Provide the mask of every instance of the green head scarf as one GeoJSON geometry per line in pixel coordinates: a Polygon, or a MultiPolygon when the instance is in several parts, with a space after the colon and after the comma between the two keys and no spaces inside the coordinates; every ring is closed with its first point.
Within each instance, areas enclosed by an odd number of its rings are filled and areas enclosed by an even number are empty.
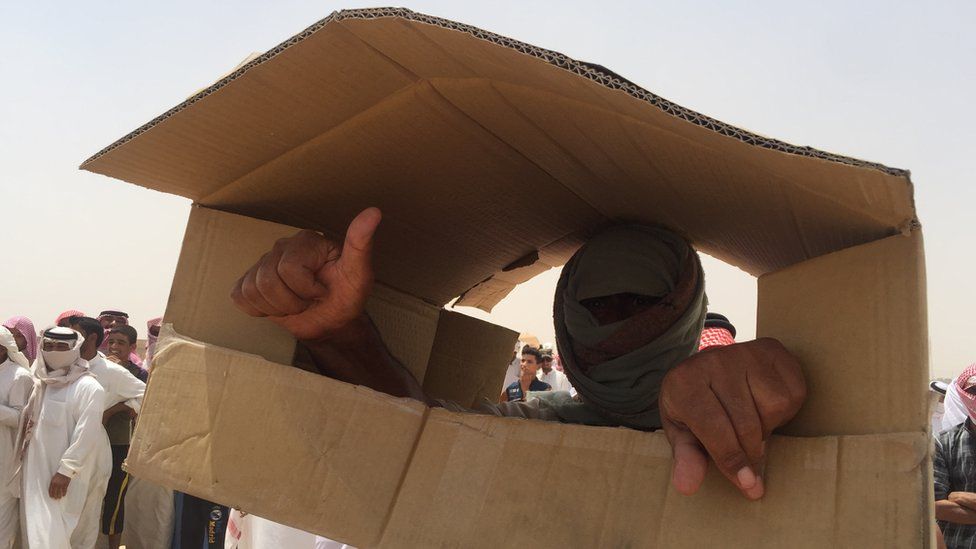
{"type": "Polygon", "coordinates": [[[702,269],[697,253],[681,236],[662,228],[631,225],[611,228],[590,239],[564,267],[556,289],[554,315],[557,346],[566,373],[583,402],[552,396],[543,405],[553,408],[562,421],[595,425],[621,425],[644,430],[656,430],[661,426],[658,399],[662,378],[671,368],[697,351],[707,306],[702,269]],[[601,326],[580,301],[590,298],[607,296],[628,293],[660,297],[661,301],[646,311],[624,320],[601,326]]]}

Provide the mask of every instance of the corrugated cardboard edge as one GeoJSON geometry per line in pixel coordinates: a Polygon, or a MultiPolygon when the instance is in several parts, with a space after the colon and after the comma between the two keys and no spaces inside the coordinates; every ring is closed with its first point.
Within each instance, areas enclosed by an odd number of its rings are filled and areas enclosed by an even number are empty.
{"type": "Polygon", "coordinates": [[[331,23],[349,19],[398,18],[427,24],[468,34],[476,38],[529,55],[611,89],[619,90],[675,117],[754,146],[786,153],[882,171],[887,174],[903,177],[910,181],[910,171],[815,149],[811,147],[794,145],[744,130],[676,104],[642,88],[602,66],[572,59],[560,53],[538,47],[465,24],[400,8],[383,7],[336,11],[234,71],[225,77],[108,146],[83,162],[80,169],[86,169],[90,162],[146,132],[161,122],[219,90],[254,67],[267,61],[331,23]]]}
{"type": "MultiPolygon", "coordinates": [[[[353,29],[357,20],[364,25],[371,20],[400,20],[412,23],[414,27],[428,26],[446,34],[461,33],[466,42],[483,42],[518,54],[528,60],[538,61],[537,65],[566,71],[579,83],[594,84],[605,90],[627,94],[619,98],[634,98],[639,106],[650,105],[646,110],[686,122],[706,131],[703,135],[729,137],[735,142],[767,151],[783,152],[798,157],[811,158],[834,164],[862,168],[900,178],[907,187],[898,189],[898,195],[907,190],[908,196],[903,198],[912,207],[890,223],[886,230],[906,234],[919,225],[914,204],[913,188],[908,171],[818,150],[794,145],[746,131],[677,105],[639,87],[602,66],[575,60],[553,51],[540,48],[467,25],[398,8],[373,8],[336,12],[233,71],[227,76],[107,147],[83,163],[82,169],[100,169],[101,164],[91,165],[95,160],[126,143],[242,77],[247,71],[268,61],[333,23],[332,31],[353,29]]],[[[458,289],[451,298],[461,294],[458,304],[473,306],[488,311],[517,284],[530,278],[548,266],[556,266],[562,262],[547,262],[543,256],[539,263],[510,271],[497,272],[466,288],[458,289]]],[[[449,300],[445,299],[435,304],[440,305],[449,300]]],[[[545,250],[538,250],[541,256],[545,250]]]]}
{"type": "Polygon", "coordinates": [[[712,466],[700,491],[692,497],[677,493],[670,484],[670,448],[662,432],[645,433],[622,428],[594,427],[450,412],[433,408],[425,419],[420,443],[394,507],[394,515],[384,529],[383,547],[496,547],[500,545],[628,547],[854,547],[918,547],[926,534],[926,513],[923,506],[898,507],[898,499],[927,493],[920,470],[927,467],[929,441],[925,432],[815,437],[772,437],[767,474],[769,492],[762,501],[748,502],[712,466]],[[625,500],[632,504],[616,511],[589,508],[585,486],[594,479],[574,479],[581,463],[594,464],[594,477],[603,479],[611,501],[625,500]],[[517,525],[539,507],[550,510],[546,522],[531,528],[498,529],[499,525],[517,525]],[[852,493],[864,491],[873,516],[866,519],[846,506],[852,493]],[[828,499],[818,500],[814,491],[824,481],[828,499]],[[580,512],[593,519],[587,522],[566,522],[580,512]],[[820,512],[818,518],[795,515],[802,509],[820,512]],[[518,495],[535,488],[534,499],[518,495]],[[783,450],[800,447],[813,454],[783,450]],[[797,480],[789,471],[807,472],[797,480]],[[777,535],[791,536],[792,544],[777,535]],[[541,468],[544,463],[562,465],[541,468]]]}
{"type": "MultiPolygon", "coordinates": [[[[263,515],[266,508],[253,509],[244,501],[219,498],[222,484],[219,479],[242,474],[255,474],[254,467],[234,470],[234,463],[228,460],[219,461],[220,467],[215,469],[211,459],[215,452],[214,445],[220,440],[228,441],[228,431],[218,438],[211,429],[193,431],[179,430],[180,445],[194,441],[180,452],[162,460],[156,457],[158,452],[172,450],[172,445],[155,448],[155,433],[147,431],[144,423],[137,423],[124,468],[140,478],[182,492],[249,512],[256,512],[263,515]],[[188,474],[176,461],[186,462],[192,458],[200,459],[193,465],[200,468],[198,473],[188,474]]],[[[172,324],[163,324],[156,353],[158,368],[167,369],[167,355],[189,351],[194,354],[218,353],[229,361],[240,360],[252,365],[292,370],[303,376],[312,376],[311,381],[320,380],[327,390],[330,384],[342,386],[338,393],[368,406],[375,406],[405,414],[416,427],[416,431],[397,431],[399,435],[409,436],[400,447],[404,458],[399,469],[383,468],[384,474],[390,477],[390,496],[381,500],[389,503],[377,511],[389,515],[413,458],[429,408],[415,399],[393,397],[364,386],[348,384],[288,366],[271,362],[258,355],[212,345],[183,336],[174,331],[172,324]]],[[[359,531],[357,540],[359,544],[373,545],[379,541],[382,531],[359,523],[351,528],[359,531]],[[373,530],[371,535],[363,530],[373,530]]],[[[255,441],[259,444],[266,444],[270,434],[253,430],[237,433],[234,439],[255,441]]],[[[221,408],[226,404],[223,400],[228,391],[226,382],[234,376],[231,371],[214,372],[219,379],[221,408]]],[[[280,507],[282,498],[287,498],[286,494],[275,493],[274,487],[264,486],[265,492],[271,487],[268,500],[262,502],[272,508],[280,507]]],[[[156,392],[154,384],[149,382],[144,409],[155,411],[156,392]]],[[[309,530],[310,524],[296,524],[279,517],[278,520],[309,530]]],[[[215,423],[212,417],[210,423],[194,424],[194,428],[209,428],[215,423]]],[[[361,493],[367,502],[373,492],[363,488],[361,493]]],[[[329,532],[318,533],[342,540],[344,536],[329,532]]],[[[304,512],[307,520],[316,520],[314,516],[304,512]]],[[[346,500],[345,507],[351,507],[352,501],[346,500]]],[[[383,444],[390,444],[389,439],[383,439],[383,444]]],[[[162,421],[158,416],[153,421],[162,421]]],[[[319,480],[331,478],[322,476],[319,480]]]]}
{"type": "MultiPolygon", "coordinates": [[[[664,433],[644,433],[623,429],[611,429],[451,412],[424,407],[412,445],[407,454],[385,517],[376,516],[373,539],[343,540],[369,547],[378,542],[386,546],[400,546],[418,536],[432,536],[445,542],[473,542],[471,532],[443,523],[447,518],[430,516],[431,525],[417,524],[415,515],[422,510],[417,498],[425,493],[437,500],[431,482],[441,490],[439,475],[474,475],[473,465],[463,458],[470,453],[492,463],[511,463],[509,454],[530,447],[540,434],[556,447],[549,449],[566,459],[579,443],[600,453],[607,449],[598,442],[607,438],[638,440],[664,449],[664,433]],[[445,462],[445,470],[430,471],[429,457],[445,462]],[[564,448],[565,440],[576,442],[564,448]],[[589,435],[600,433],[592,442],[589,435]]],[[[890,473],[914,479],[888,488],[904,496],[918,494],[917,512],[890,510],[903,520],[911,520],[883,534],[891,546],[912,547],[925,538],[931,511],[931,492],[930,437],[924,432],[816,437],[774,437],[773,444],[837,445],[836,455],[820,463],[794,463],[795,468],[818,470],[827,467],[834,471],[836,500],[829,513],[833,521],[810,530],[840,543],[875,539],[884,518],[872,519],[870,529],[849,509],[842,507],[841,490],[867,490],[890,473]],[[888,447],[899,450],[890,454],[880,450],[888,447]]],[[[739,514],[747,520],[739,525],[741,536],[737,546],[763,546],[767,539],[759,534],[785,531],[790,511],[780,513],[775,524],[767,524],[755,514],[763,508],[762,502],[746,502],[713,469],[701,493],[691,498],[676,495],[670,487],[667,475],[643,499],[665,491],[656,514],[661,525],[659,531],[639,533],[640,528],[600,533],[600,541],[611,543],[630,540],[641,546],[674,546],[683,528],[668,523],[678,517],[692,521],[688,508],[705,505],[713,519],[727,522],[739,514]]],[[[491,520],[472,512],[499,495],[497,489],[488,492],[482,483],[472,482],[453,487],[449,493],[467,502],[465,516],[474,521],[470,527],[485,529],[491,520]]],[[[189,481],[178,482],[171,474],[143,465],[133,471],[145,479],[212,499],[218,488],[196,491],[189,481]]],[[[172,333],[171,326],[164,326],[159,353],[164,355],[172,344],[207,345],[172,333]]],[[[777,479],[778,487],[767,504],[794,496],[783,492],[793,481],[772,469],[767,471],[777,479]]],[[[398,406],[404,400],[359,387],[358,395],[398,406]]],[[[218,347],[219,351],[267,364],[262,357],[218,347]]],[[[655,462],[642,465],[656,469],[667,465],[668,452],[661,450],[655,462]]],[[[142,434],[138,428],[132,444],[135,452],[146,451],[142,434]]],[[[633,494],[634,485],[614,483],[622,493],[633,494]]],[[[883,492],[873,495],[874,505],[885,506],[883,492]]],[[[538,462],[531,460],[518,466],[536,470],[538,462]]],[[[544,452],[547,443],[540,441],[532,452],[544,452]]],[[[627,454],[632,444],[623,444],[616,454],[627,454]]],[[[807,540],[806,546],[816,546],[820,540],[807,540]]],[[[152,383],[146,400],[153,400],[152,383]]],[[[624,462],[639,466],[631,457],[624,462]]],[[[572,487],[565,495],[576,494],[572,487]]],[[[196,482],[207,482],[205,475],[196,482]]],[[[223,501],[234,506],[240,502],[223,501]]],[[[556,476],[567,473],[555,471],[556,476]]]]}

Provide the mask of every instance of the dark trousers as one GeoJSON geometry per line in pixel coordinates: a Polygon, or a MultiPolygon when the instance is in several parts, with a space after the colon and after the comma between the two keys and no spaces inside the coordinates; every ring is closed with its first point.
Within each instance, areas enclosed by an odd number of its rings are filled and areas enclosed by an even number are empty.
{"type": "Polygon", "coordinates": [[[122,464],[128,453],[129,445],[111,445],[112,457],[112,469],[103,503],[101,522],[101,533],[107,535],[121,534],[124,526],[124,503],[130,476],[122,470],[122,464]]]}
{"type": "Polygon", "coordinates": [[[179,492],[175,492],[174,500],[175,512],[174,534],[171,549],[223,549],[229,512],[229,508],[221,505],[179,492]]]}

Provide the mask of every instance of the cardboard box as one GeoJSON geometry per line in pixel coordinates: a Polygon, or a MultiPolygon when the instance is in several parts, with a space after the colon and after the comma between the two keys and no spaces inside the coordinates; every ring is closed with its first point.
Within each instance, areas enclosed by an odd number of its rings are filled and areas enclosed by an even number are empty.
{"type": "Polygon", "coordinates": [[[927,363],[923,248],[908,172],[761,137],[675,105],[600,67],[451,21],[393,8],[337,11],[100,152],[82,168],[194,200],[142,416],[131,447],[127,466],[137,476],[361,547],[489,547],[505,545],[631,547],[916,547],[931,544],[932,488],[926,399],[927,363]],[[355,213],[372,204],[385,212],[375,247],[378,290],[367,307],[390,347],[432,393],[470,404],[499,384],[517,334],[440,308],[453,299],[488,310],[519,283],[566,261],[592,231],[618,220],[664,223],[684,231],[699,249],[759,276],[758,334],[778,337],[801,358],[811,391],[805,408],[771,443],[765,499],[749,503],[715,473],[695,497],[678,496],[669,485],[670,449],[662,434],[451,413],[291,368],[296,342],[269,322],[237,313],[227,296],[233,283],[277,239],[305,227],[340,236],[355,213]]]}

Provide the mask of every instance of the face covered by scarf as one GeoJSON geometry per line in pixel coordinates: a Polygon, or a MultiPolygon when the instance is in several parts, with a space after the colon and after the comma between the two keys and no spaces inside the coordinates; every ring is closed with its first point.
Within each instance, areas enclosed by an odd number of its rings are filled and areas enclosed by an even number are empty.
{"type": "Polygon", "coordinates": [[[557,344],[564,370],[583,401],[553,401],[550,405],[563,421],[595,425],[619,425],[652,431],[661,427],[658,398],[662,380],[670,369],[697,351],[707,306],[703,273],[697,253],[681,236],[662,228],[631,225],[611,228],[589,240],[564,267],[556,289],[554,315],[557,344]],[[580,301],[619,294],[634,294],[656,298],[657,303],[628,318],[602,325],[580,301]]]}
{"type": "Polygon", "coordinates": [[[39,418],[46,388],[50,386],[60,387],[69,385],[81,377],[89,373],[88,362],[80,357],[81,347],[84,341],[84,335],[69,328],[55,327],[45,330],[37,359],[33,364],[32,371],[35,382],[35,387],[22,413],[21,424],[16,445],[18,463],[23,459],[32,436],[33,430],[39,418]],[[67,350],[44,350],[46,344],[67,346],[67,350]]]}

